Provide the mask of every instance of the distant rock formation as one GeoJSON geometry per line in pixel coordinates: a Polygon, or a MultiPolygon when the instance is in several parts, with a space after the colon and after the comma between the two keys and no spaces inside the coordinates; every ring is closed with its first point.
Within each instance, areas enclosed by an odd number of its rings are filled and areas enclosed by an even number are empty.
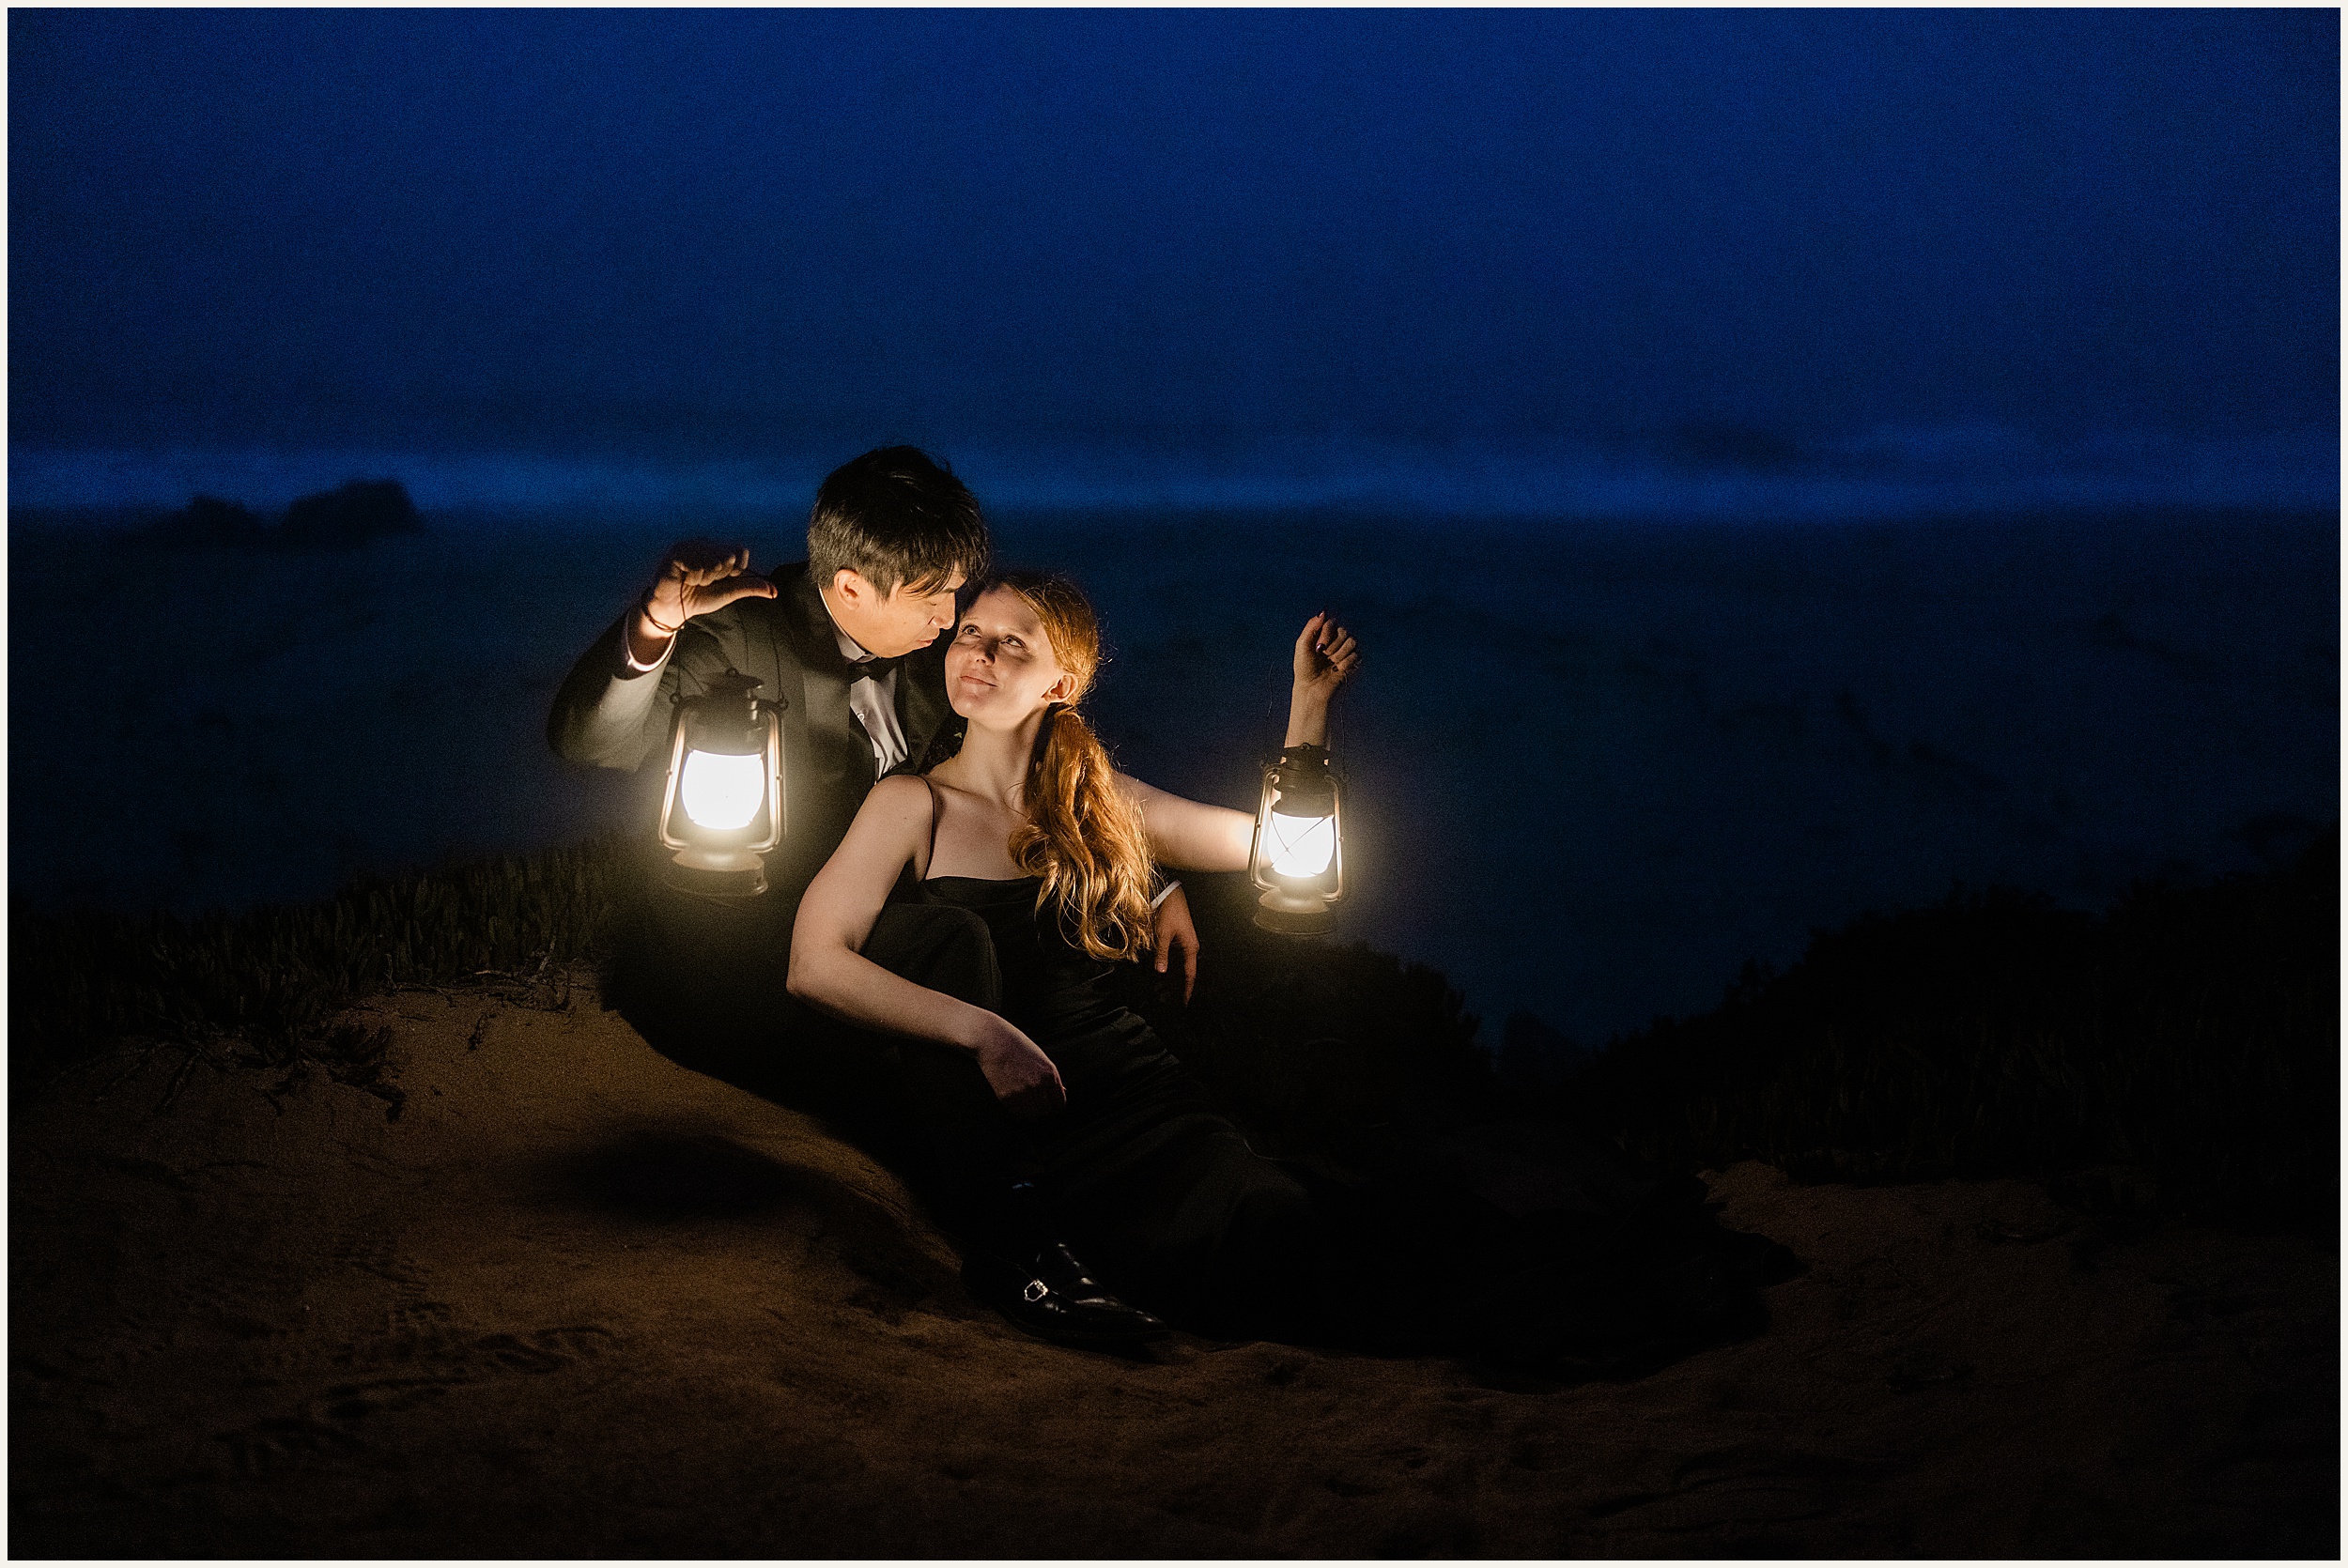
{"type": "Polygon", "coordinates": [[[184,509],[171,514],[140,530],[142,536],[159,543],[191,547],[259,546],[263,541],[266,528],[263,519],[242,504],[202,494],[194,496],[184,509]]]}
{"type": "Polygon", "coordinates": [[[138,530],[144,540],[178,547],[262,548],[298,551],[355,548],[379,537],[425,532],[421,517],[401,481],[386,479],[355,481],[296,500],[273,527],[240,503],[198,494],[188,505],[138,530]]]}
{"type": "Polygon", "coordinates": [[[283,548],[353,548],[377,537],[424,532],[424,525],[402,483],[394,479],[350,482],[334,490],[300,498],[289,506],[277,530],[277,542],[283,548]]]}

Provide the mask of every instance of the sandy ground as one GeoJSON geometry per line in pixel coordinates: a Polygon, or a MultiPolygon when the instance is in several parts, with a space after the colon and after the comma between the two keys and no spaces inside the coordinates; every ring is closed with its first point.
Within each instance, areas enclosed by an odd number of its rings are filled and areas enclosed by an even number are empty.
{"type": "Polygon", "coordinates": [[[889,1175],[807,1118],[672,1066],[583,994],[560,1012],[462,994],[402,993],[369,1010],[393,1028],[406,1110],[317,1076],[284,1089],[255,1072],[193,1071],[166,1109],[172,1057],[93,1067],[16,1113],[11,1149],[11,1554],[18,1556],[1103,1556],[2338,1555],[2338,1253],[2315,1241],[2179,1230],[2117,1235],[2017,1181],[1866,1190],[1799,1186],[1757,1164],[1710,1177],[1729,1221],[1787,1242],[1814,1267],[1771,1293],[1770,1331],[1631,1383],[1552,1389],[1441,1360],[1392,1360],[1182,1337],[1142,1363],[1029,1341],[965,1298],[950,1253],[889,1175]]]}

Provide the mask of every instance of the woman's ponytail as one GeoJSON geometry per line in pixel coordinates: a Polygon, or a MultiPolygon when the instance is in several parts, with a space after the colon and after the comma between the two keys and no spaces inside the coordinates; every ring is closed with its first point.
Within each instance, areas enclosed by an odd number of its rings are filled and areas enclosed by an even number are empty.
{"type": "Polygon", "coordinates": [[[1119,789],[1111,759],[1073,703],[1088,690],[1102,660],[1097,623],[1082,592],[1063,577],[1012,572],[994,580],[1020,593],[1038,613],[1059,663],[1075,680],[1070,700],[1047,708],[1024,792],[1026,821],[1012,835],[1008,848],[1014,864],[1043,881],[1036,909],[1056,901],[1062,932],[1091,957],[1115,962],[1135,958],[1151,948],[1153,922],[1149,896],[1153,865],[1140,807],[1119,789]]]}
{"type": "Polygon", "coordinates": [[[1151,864],[1140,810],[1116,785],[1113,765],[1104,748],[1074,708],[1057,704],[1046,716],[1023,797],[1027,820],[1012,835],[1009,848],[1014,863],[1042,881],[1037,908],[1057,900],[1063,932],[1093,958],[1116,961],[1137,957],[1151,947],[1152,917],[1147,892],[1151,864]]]}

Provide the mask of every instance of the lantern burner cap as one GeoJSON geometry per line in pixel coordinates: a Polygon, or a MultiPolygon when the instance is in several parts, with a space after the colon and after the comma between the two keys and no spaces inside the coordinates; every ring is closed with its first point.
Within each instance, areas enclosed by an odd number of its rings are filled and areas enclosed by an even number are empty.
{"type": "Polygon", "coordinates": [[[1330,752],[1321,746],[1305,743],[1286,748],[1270,769],[1271,779],[1289,815],[1322,816],[1335,809],[1336,783],[1330,752]]]}
{"type": "Polygon", "coordinates": [[[693,742],[695,748],[722,753],[748,754],[761,748],[759,700],[756,695],[765,683],[729,668],[722,673],[706,678],[704,693],[692,698],[679,697],[677,700],[693,712],[695,722],[693,742]]]}

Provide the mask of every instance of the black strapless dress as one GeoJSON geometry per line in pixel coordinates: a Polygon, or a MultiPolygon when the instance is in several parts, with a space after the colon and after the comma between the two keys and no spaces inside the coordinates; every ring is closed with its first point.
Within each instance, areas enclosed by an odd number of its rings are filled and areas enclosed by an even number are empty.
{"type": "Polygon", "coordinates": [[[1084,953],[1062,934],[1051,911],[1037,912],[1040,879],[989,880],[939,876],[919,884],[920,901],[965,909],[985,922],[1003,985],[1000,1012],[1043,1049],[1061,1075],[1068,1101],[1058,1114],[1022,1126],[1042,1185],[1076,1254],[1130,1300],[1180,1317],[1267,1327],[1292,1320],[1328,1236],[1315,1199],[1287,1169],[1255,1153],[1145,1021],[1114,999],[1112,966],[1084,953]]]}

